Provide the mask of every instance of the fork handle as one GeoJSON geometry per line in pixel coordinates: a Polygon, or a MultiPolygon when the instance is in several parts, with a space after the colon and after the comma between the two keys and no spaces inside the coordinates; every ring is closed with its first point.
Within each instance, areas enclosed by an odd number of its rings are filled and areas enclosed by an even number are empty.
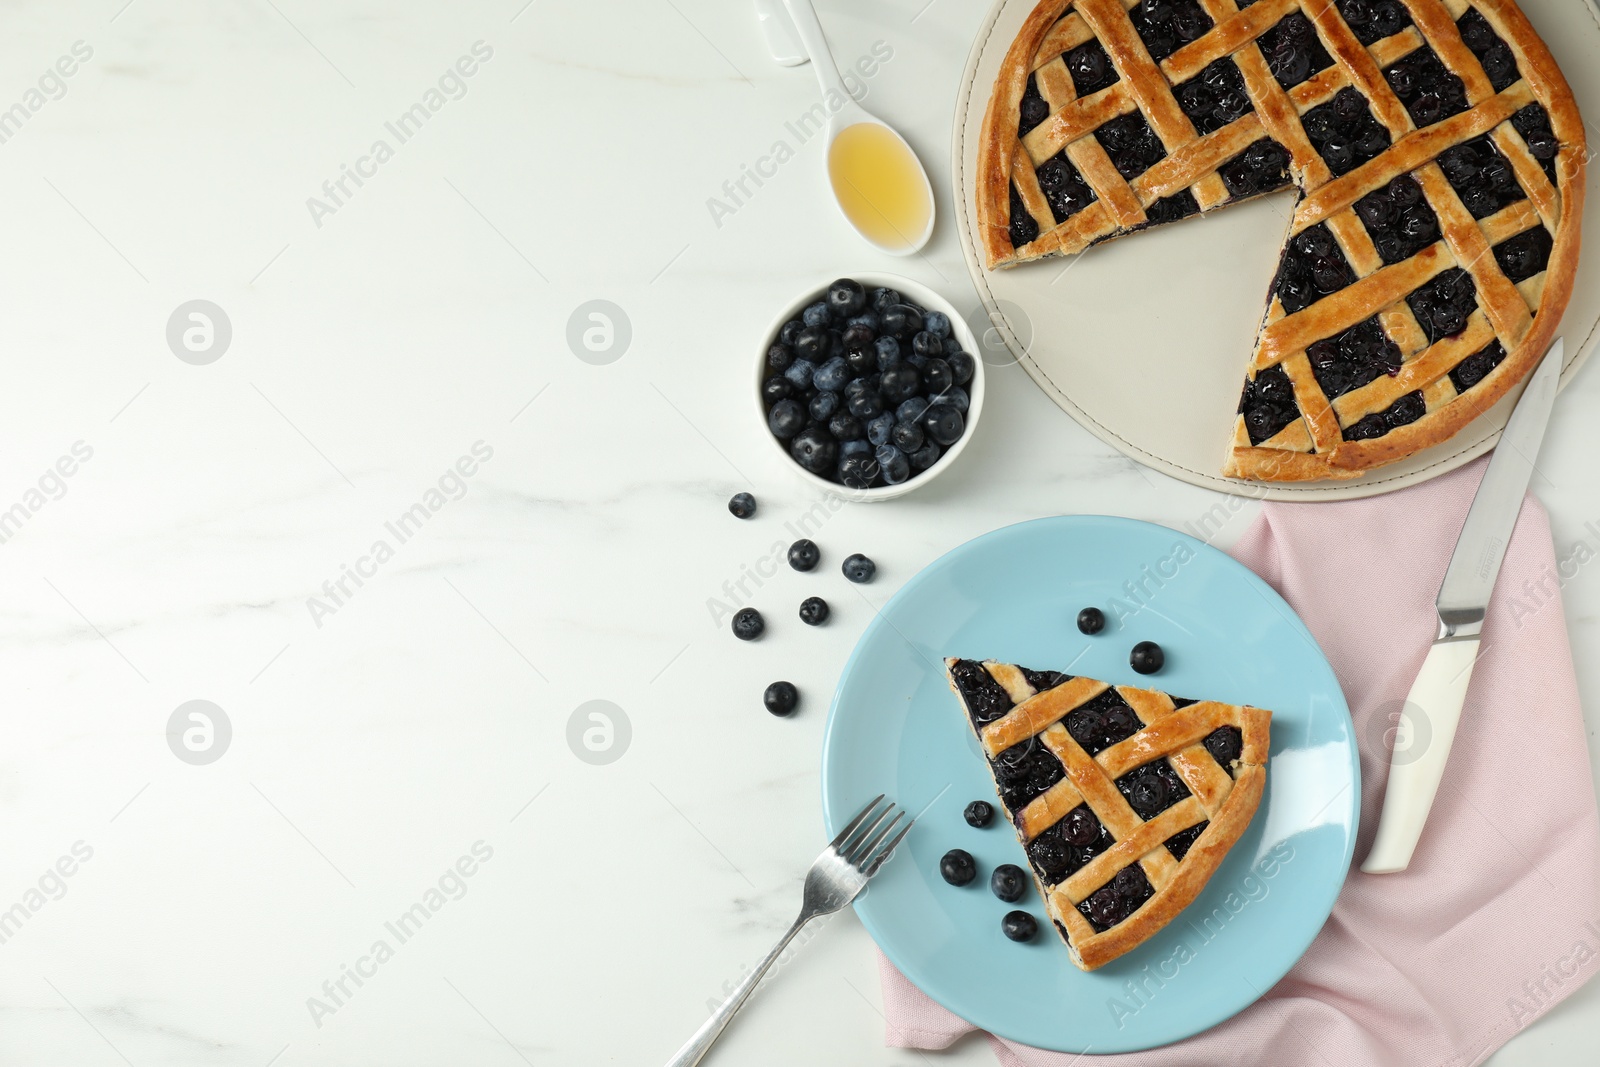
{"type": "Polygon", "coordinates": [[[700,1062],[782,952],[798,932],[814,916],[803,912],[776,944],[665,1066],[668,1067],[693,1067],[700,1062]]]}

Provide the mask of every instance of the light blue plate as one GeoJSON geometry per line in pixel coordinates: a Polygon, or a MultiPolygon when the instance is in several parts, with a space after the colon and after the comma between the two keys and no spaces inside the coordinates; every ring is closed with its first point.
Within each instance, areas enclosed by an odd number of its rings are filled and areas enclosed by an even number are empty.
{"type": "Polygon", "coordinates": [[[1139,1050],[1183,1039],[1229,1018],[1269,990],[1302,955],[1329,915],[1350,864],[1358,823],[1359,763],[1348,711],[1334,673],[1302,622],[1265,582],[1219,550],[1164,527],[1117,517],[1046,518],[993,531],[951,551],[907,582],[872,621],[847,664],[830,712],[823,749],[823,805],[830,836],[870,798],[884,792],[914,811],[927,807],[904,845],[855,906],[866,929],[901,972],[943,1006],[991,1033],[1048,1049],[1099,1054],[1139,1050]],[[998,863],[1028,864],[1003,815],[982,831],[965,825],[961,810],[973,799],[995,800],[992,780],[941,666],[946,655],[1011,662],[1127,684],[1150,684],[1179,696],[1253,704],[1274,711],[1266,793],[1250,826],[1198,899],[1150,942],[1090,974],[1073,966],[1032,887],[1021,905],[1005,905],[988,890],[988,875],[998,863]],[[937,874],[942,853],[957,846],[972,853],[980,876],[967,888],[950,887],[937,874]],[[1036,941],[1018,945],[1003,938],[1000,918],[1015,906],[1028,909],[1041,923],[1036,941]],[[1131,645],[1148,638],[1164,647],[1167,665],[1155,676],[1139,676],[1127,665],[1131,645]],[[1107,613],[1107,629],[1091,638],[1076,631],[1075,614],[1091,603],[1107,613]]]}

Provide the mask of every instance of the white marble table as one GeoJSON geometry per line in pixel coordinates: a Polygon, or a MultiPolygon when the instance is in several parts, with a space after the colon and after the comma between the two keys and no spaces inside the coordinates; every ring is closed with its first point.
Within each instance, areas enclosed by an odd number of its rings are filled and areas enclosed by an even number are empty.
{"type": "MultiPolygon", "coordinates": [[[[747,0],[423,3],[147,0],[56,3],[8,4],[0,63],[1,192],[7,203],[0,439],[0,675],[7,680],[0,768],[0,1062],[80,1064],[651,1064],[664,1059],[791,917],[804,864],[819,846],[818,745],[831,683],[873,607],[942,551],[999,524],[1064,511],[1114,512],[1182,526],[1216,498],[1138,469],[1067,420],[1013,367],[990,376],[990,416],[948,479],[893,505],[843,509],[816,535],[833,561],[860,550],[880,561],[880,579],[860,597],[838,578],[779,573],[758,592],[774,630],[760,645],[736,646],[707,610],[813,501],[761,445],[744,393],[750,350],[771,310],[805,285],[855,269],[900,269],[972,306],[954,232],[943,224],[924,258],[892,262],[851,238],[825,201],[819,144],[792,125],[814,104],[810,72],[769,63],[747,0]],[[591,299],[621,307],[632,335],[605,365],[578,359],[566,341],[569,317],[591,299]],[[622,709],[630,729],[602,766],[580,761],[567,739],[576,709],[598,699],[622,709]],[[210,701],[223,734],[168,742],[168,721],[190,700],[210,701]],[[803,713],[779,722],[760,709],[761,688],[781,676],[803,687],[803,713]],[[804,633],[788,606],[820,588],[836,608],[834,625],[804,633]],[[232,331],[183,335],[193,300],[219,307],[232,331]],[[747,487],[762,499],[759,523],[731,521],[723,501],[747,487]]],[[[732,1029],[716,1063],[991,1063],[981,1041],[939,1056],[884,1049],[870,942],[848,913],[807,943],[732,1029]]],[[[904,128],[948,196],[947,137],[955,83],[983,5],[947,0],[829,0],[821,12],[841,59],[891,50],[867,85],[870,106],[904,128]]],[[[1587,373],[1560,404],[1538,483],[1563,555],[1600,520],[1592,463],[1600,373],[1587,373]]],[[[1571,1061],[1600,1031],[1600,987],[1591,985],[1494,1057],[1495,1067],[1571,1061]]],[[[1585,695],[1600,707],[1600,574],[1586,567],[1563,590],[1585,695]]],[[[1237,537],[1251,505],[1218,538],[1237,537]]]]}

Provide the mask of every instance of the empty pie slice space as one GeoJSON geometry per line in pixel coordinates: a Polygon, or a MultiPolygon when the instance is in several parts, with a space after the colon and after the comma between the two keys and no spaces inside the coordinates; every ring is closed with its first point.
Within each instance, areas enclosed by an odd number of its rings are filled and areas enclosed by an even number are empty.
{"type": "Polygon", "coordinates": [[[1580,240],[1586,145],[1577,104],[1551,54],[1512,0],[1040,0],[1005,53],[985,115],[977,160],[975,240],[990,271],[1083,251],[1091,245],[1290,187],[1298,195],[1260,325],[1248,360],[1241,354],[1243,389],[1237,412],[1217,412],[1224,475],[1276,482],[1353,478],[1449,439],[1523,380],[1550,344],[1572,291],[1580,240]]]}
{"type": "Polygon", "coordinates": [[[995,662],[946,659],[947,676],[990,767],[998,795],[1025,850],[1048,913],[1077,967],[1090,972],[1154,937],[1196,898],[1250,823],[1264,791],[1271,712],[1252,707],[1175,698],[1165,693],[995,662]]]}

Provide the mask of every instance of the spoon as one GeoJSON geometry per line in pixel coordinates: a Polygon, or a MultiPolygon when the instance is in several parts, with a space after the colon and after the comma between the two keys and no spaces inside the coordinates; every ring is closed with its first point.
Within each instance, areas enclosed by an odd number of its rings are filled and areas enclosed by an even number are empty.
{"type": "Polygon", "coordinates": [[[882,251],[898,256],[919,252],[933,232],[934,198],[927,174],[911,147],[897,131],[862,108],[845,88],[810,0],[783,0],[814,69],[831,113],[828,123],[827,168],[832,191],[844,217],[863,238],[882,251]]]}

